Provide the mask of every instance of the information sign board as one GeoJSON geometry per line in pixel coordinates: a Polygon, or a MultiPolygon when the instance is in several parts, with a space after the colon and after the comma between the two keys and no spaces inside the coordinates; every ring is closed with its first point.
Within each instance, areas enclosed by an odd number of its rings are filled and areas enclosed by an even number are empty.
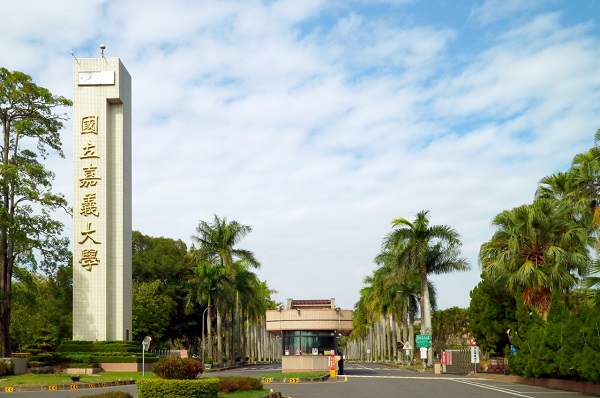
{"type": "Polygon", "coordinates": [[[431,347],[432,343],[432,337],[433,336],[429,335],[420,334],[416,336],[416,344],[417,348],[426,347],[431,347]]]}
{"type": "Polygon", "coordinates": [[[477,346],[472,346],[471,348],[470,346],[471,352],[471,363],[476,364],[480,362],[479,347],[477,346]]]}

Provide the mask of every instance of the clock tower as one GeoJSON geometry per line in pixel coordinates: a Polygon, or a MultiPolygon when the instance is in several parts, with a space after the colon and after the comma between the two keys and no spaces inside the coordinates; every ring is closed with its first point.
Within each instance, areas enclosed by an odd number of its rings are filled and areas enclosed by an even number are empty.
{"type": "Polygon", "coordinates": [[[132,320],[132,280],[131,257],[132,246],[131,141],[131,77],[119,58],[76,58],[73,63],[74,99],[73,131],[74,171],[73,220],[73,340],[131,340],[132,320]]]}

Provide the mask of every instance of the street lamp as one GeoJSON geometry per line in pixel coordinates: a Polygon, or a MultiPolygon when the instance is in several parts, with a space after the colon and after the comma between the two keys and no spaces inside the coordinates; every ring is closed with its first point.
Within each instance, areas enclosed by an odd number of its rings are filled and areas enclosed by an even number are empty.
{"type": "Polygon", "coordinates": [[[205,345],[204,340],[204,328],[205,330],[204,324],[205,326],[204,320],[204,316],[206,312],[210,307],[211,306],[207,306],[203,312],[202,315],[202,358],[201,362],[202,364],[202,368],[203,370],[205,365],[204,363],[205,359],[205,355],[204,346],[205,345]]]}
{"type": "Polygon", "coordinates": [[[142,349],[143,347],[142,356],[142,375],[144,378],[145,374],[145,352],[148,351],[152,338],[149,336],[147,336],[143,339],[142,344],[142,349]]]}

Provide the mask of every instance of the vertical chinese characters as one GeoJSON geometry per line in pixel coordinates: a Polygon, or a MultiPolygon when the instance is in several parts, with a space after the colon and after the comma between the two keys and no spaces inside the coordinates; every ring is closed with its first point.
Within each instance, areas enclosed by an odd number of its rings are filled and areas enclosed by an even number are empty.
{"type": "Polygon", "coordinates": [[[89,166],[83,167],[82,170],[83,177],[79,179],[80,183],[80,187],[86,190],[84,195],[80,204],[80,214],[88,219],[85,226],[81,231],[82,239],[77,242],[80,247],[81,253],[79,261],[80,265],[89,271],[95,266],[100,265],[100,260],[98,256],[99,251],[94,246],[102,243],[98,239],[94,237],[97,231],[93,225],[93,217],[99,218],[100,214],[98,209],[96,188],[101,179],[97,172],[98,166],[93,162],[101,157],[97,152],[97,142],[94,142],[98,135],[98,116],[83,116],[81,122],[81,134],[90,136],[86,144],[82,146],[80,159],[85,160],[90,160],[89,166]],[[89,217],[92,217],[92,221],[89,221],[89,217]]]}

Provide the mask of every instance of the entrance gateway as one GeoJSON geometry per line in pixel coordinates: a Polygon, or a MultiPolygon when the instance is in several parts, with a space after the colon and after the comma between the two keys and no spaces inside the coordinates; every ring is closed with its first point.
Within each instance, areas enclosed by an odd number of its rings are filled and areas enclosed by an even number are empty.
{"type": "Polygon", "coordinates": [[[266,331],[275,335],[281,340],[282,352],[282,372],[329,371],[331,367],[330,362],[332,353],[337,354],[339,337],[349,334],[352,330],[353,310],[344,310],[336,306],[334,298],[323,300],[300,300],[288,299],[286,309],[282,307],[276,310],[270,310],[266,312],[266,331]]]}
{"type": "Polygon", "coordinates": [[[102,58],[74,58],[73,65],[74,99],[73,132],[74,169],[73,244],[73,339],[93,341],[120,340],[131,340],[132,320],[132,279],[131,258],[132,252],[131,135],[131,76],[118,58],[102,58]]]}

